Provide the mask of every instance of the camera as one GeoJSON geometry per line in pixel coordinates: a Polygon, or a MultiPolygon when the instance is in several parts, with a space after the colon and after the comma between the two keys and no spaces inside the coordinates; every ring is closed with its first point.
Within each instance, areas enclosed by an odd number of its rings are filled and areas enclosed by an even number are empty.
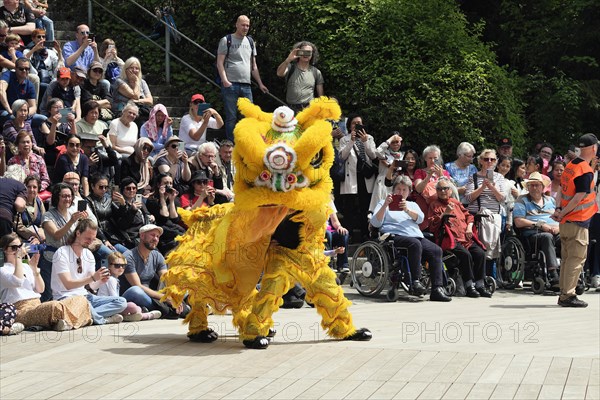
{"type": "Polygon", "coordinates": [[[297,49],[296,55],[300,57],[305,56],[310,56],[312,55],[312,51],[310,50],[305,50],[299,49],[298,51],[297,49]]]}
{"type": "Polygon", "coordinates": [[[167,185],[165,188],[165,192],[169,194],[173,193],[173,189],[174,190],[172,186],[171,185],[167,185]]]}

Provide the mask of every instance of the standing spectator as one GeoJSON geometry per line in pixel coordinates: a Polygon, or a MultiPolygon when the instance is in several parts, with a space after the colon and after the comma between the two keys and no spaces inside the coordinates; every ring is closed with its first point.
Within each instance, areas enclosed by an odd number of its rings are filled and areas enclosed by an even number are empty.
{"type": "Polygon", "coordinates": [[[19,0],[4,0],[3,5],[0,9],[0,19],[5,21],[9,27],[10,32],[20,35],[23,39],[24,44],[28,44],[31,40],[31,36],[32,32],[35,28],[35,17],[31,11],[26,10],[24,6],[19,3],[19,0]]]}
{"type": "MultiPolygon", "coordinates": [[[[347,130],[351,133],[342,137],[339,142],[340,150],[340,156],[345,162],[346,179],[340,183],[340,196],[342,200],[342,213],[344,217],[344,224],[353,236],[353,229],[360,229],[362,236],[361,240],[368,237],[368,214],[371,196],[376,176],[366,177],[357,167],[361,158],[361,162],[372,166],[372,160],[377,156],[373,137],[366,132],[361,115],[347,118],[347,130]]],[[[354,238],[356,242],[361,241],[354,238]]]]}
{"type": "Polygon", "coordinates": [[[128,157],[123,159],[121,164],[120,177],[131,177],[137,184],[138,190],[142,190],[151,183],[152,177],[152,167],[148,158],[153,148],[151,141],[147,138],[139,138],[134,145],[134,153],[128,157]]]}
{"type": "Polygon", "coordinates": [[[185,147],[189,153],[195,152],[199,146],[207,141],[206,136],[207,128],[216,129],[220,129],[223,125],[223,120],[217,111],[212,108],[202,109],[202,112],[199,112],[200,105],[205,103],[205,97],[201,94],[194,94],[190,101],[188,114],[184,115],[180,123],[179,136],[186,144],[185,147]]]}
{"type": "Polygon", "coordinates": [[[189,182],[192,176],[188,160],[187,152],[179,150],[179,144],[183,141],[176,136],[171,136],[165,144],[165,149],[161,151],[154,162],[154,174],[156,175],[169,172],[173,179],[173,185],[181,194],[187,190],[187,182],[189,182]]]}
{"type": "Polygon", "coordinates": [[[587,256],[587,248],[589,240],[589,234],[588,229],[592,218],[599,208],[596,202],[596,195],[593,188],[594,172],[590,165],[598,150],[598,138],[593,134],[589,133],[581,136],[577,142],[580,149],[580,155],[568,164],[562,176],[562,192],[558,195],[559,205],[554,214],[554,218],[560,223],[559,227],[561,240],[560,296],[557,304],[563,307],[587,307],[587,303],[577,298],[575,291],[579,277],[587,256]]]}
{"type": "Polygon", "coordinates": [[[292,50],[286,59],[277,67],[277,76],[286,80],[286,101],[291,109],[296,113],[308,106],[310,102],[315,96],[316,91],[317,97],[324,96],[324,89],[323,91],[324,80],[321,71],[315,67],[319,57],[318,49],[315,45],[307,41],[302,41],[295,44],[292,50]]]}
{"type": "MultiPolygon", "coordinates": [[[[7,177],[5,173],[5,177],[0,177],[0,186],[3,190],[0,190],[0,237],[12,232],[13,232],[13,221],[15,214],[23,212],[26,208],[27,189],[23,183],[17,180],[7,177]]],[[[12,168],[20,169],[19,165],[12,168]]]]}
{"type": "Polygon", "coordinates": [[[123,111],[127,103],[132,102],[139,107],[138,116],[138,121],[140,125],[148,119],[150,110],[154,103],[153,97],[147,84],[142,75],[141,65],[140,60],[134,57],[130,57],[125,62],[123,68],[123,72],[120,77],[116,79],[113,88],[113,112],[117,115],[123,111]]]}
{"type": "Polygon", "coordinates": [[[466,186],[470,177],[477,172],[477,168],[472,164],[475,153],[475,149],[473,145],[467,142],[461,142],[457,149],[457,159],[453,162],[445,164],[445,168],[448,172],[450,176],[454,181],[457,188],[458,194],[461,202],[465,205],[464,197],[466,186]]]}
{"type": "Polygon", "coordinates": [[[232,161],[232,156],[234,144],[229,140],[226,139],[221,142],[217,157],[216,162],[221,172],[220,174],[222,182],[223,188],[216,191],[217,198],[223,197],[222,201],[218,200],[217,203],[223,203],[233,201],[234,194],[233,191],[234,178],[236,173],[235,165],[232,161]]]}
{"type": "Polygon", "coordinates": [[[557,157],[552,163],[552,181],[549,187],[549,191],[550,195],[556,200],[558,194],[561,190],[561,179],[563,174],[566,167],[565,161],[561,158],[557,157]]]}
{"type": "Polygon", "coordinates": [[[172,127],[173,119],[168,114],[166,107],[162,104],[156,104],[150,112],[149,119],[140,127],[140,137],[146,137],[150,139],[154,147],[154,149],[151,155],[153,157],[159,153],[164,147],[167,140],[174,135],[172,127]]]}
{"type": "Polygon", "coordinates": [[[49,187],[51,183],[43,156],[33,153],[33,135],[29,132],[23,130],[19,132],[16,138],[17,150],[17,154],[7,161],[9,166],[15,164],[21,166],[27,177],[28,176],[38,176],[41,181],[40,191],[44,191],[49,187]]]}
{"type": "Polygon", "coordinates": [[[66,245],[61,247],[54,253],[51,286],[54,300],[61,300],[73,296],[85,296],[89,302],[93,321],[96,325],[119,323],[123,321],[123,317],[119,313],[123,311],[127,305],[124,298],[116,296],[107,296],[99,297],[87,291],[85,287],[87,285],[93,290],[97,290],[101,285],[105,284],[109,277],[109,271],[105,268],[95,269],[94,257],[88,248],[96,238],[97,225],[91,219],[82,219],[66,245]]]}
{"type": "Polygon", "coordinates": [[[45,47],[45,40],[51,41],[53,40],[46,37],[46,32],[42,29],[34,29],[32,36],[32,41],[24,51],[25,57],[31,60],[31,65],[37,72],[40,83],[40,89],[38,94],[38,98],[44,99],[46,89],[52,80],[57,78],[57,71],[60,66],[64,65],[60,44],[56,41],[53,42],[53,48],[49,48],[45,47]]]}
{"type": "Polygon", "coordinates": [[[385,199],[391,190],[385,184],[385,178],[390,168],[394,168],[396,160],[402,160],[404,153],[400,150],[402,143],[402,138],[397,131],[392,132],[392,136],[385,141],[377,148],[376,153],[379,166],[378,174],[374,186],[369,208],[370,211],[374,210],[375,206],[383,199],[385,199]]]}
{"type": "MultiPolygon", "coordinates": [[[[430,145],[423,150],[422,159],[425,163],[425,168],[415,171],[414,178],[414,190],[413,192],[414,200],[419,206],[425,216],[428,211],[430,203],[437,198],[437,193],[435,186],[439,178],[443,176],[450,178],[450,174],[443,167],[443,162],[440,148],[435,145],[430,145]]],[[[427,229],[429,221],[425,219],[420,226],[421,230],[427,229]]]]}
{"type": "Polygon", "coordinates": [[[65,43],[63,47],[63,57],[66,66],[72,69],[76,66],[82,67],[84,71],[87,71],[93,61],[99,61],[99,57],[98,53],[97,44],[90,36],[90,30],[88,26],[82,24],[77,27],[75,37],[76,35],[76,40],[65,43]]]}
{"type": "Polygon", "coordinates": [[[263,93],[267,93],[268,89],[262,82],[256,61],[257,54],[255,44],[252,38],[247,36],[250,28],[250,19],[244,15],[237,17],[235,33],[227,35],[220,40],[217,52],[217,67],[219,74],[225,110],[225,121],[226,135],[229,140],[234,141],[233,132],[234,126],[237,120],[237,98],[244,97],[253,102],[251,86],[251,76],[255,79],[263,93]]]}
{"type": "Polygon", "coordinates": [[[512,141],[509,137],[504,137],[499,140],[497,150],[499,155],[507,156],[512,158],[513,156],[513,148],[512,141]]]}
{"type": "Polygon", "coordinates": [[[108,134],[113,147],[120,155],[123,158],[133,154],[134,150],[134,146],[138,138],[138,127],[135,121],[137,117],[139,109],[134,103],[128,103],[123,110],[121,116],[113,120],[109,125],[109,130],[108,134]]]}
{"type": "Polygon", "coordinates": [[[127,301],[131,301],[137,305],[150,311],[156,310],[161,311],[163,318],[171,316],[177,318],[177,314],[181,314],[184,309],[183,303],[177,310],[173,309],[168,300],[165,304],[161,302],[162,295],[158,290],[158,286],[161,276],[167,272],[167,266],[161,253],[156,249],[163,231],[161,227],[151,224],[147,224],[140,228],[139,232],[140,242],[134,249],[126,251],[124,255],[127,260],[127,264],[124,276],[120,277],[122,295],[127,301]]]}
{"type": "Polygon", "coordinates": [[[596,185],[595,185],[596,203],[598,210],[591,219],[589,230],[589,235],[590,241],[588,249],[588,256],[586,262],[586,268],[591,279],[590,286],[598,291],[600,286],[600,146],[596,152],[596,156],[592,164],[594,171],[596,185]]]}
{"type": "Polygon", "coordinates": [[[554,148],[551,144],[547,143],[542,143],[540,147],[539,155],[543,162],[543,167],[541,173],[547,176],[551,176],[552,168],[551,161],[554,154],[554,148]]]}
{"type": "Polygon", "coordinates": [[[114,118],[111,108],[112,108],[112,96],[109,89],[107,90],[106,86],[101,84],[103,78],[104,70],[101,63],[95,61],[89,67],[87,77],[81,86],[81,105],[91,100],[96,101],[100,109],[100,113],[99,118],[104,121],[112,121],[114,118]]]}
{"type": "Polygon", "coordinates": [[[58,157],[55,167],[54,174],[54,178],[56,182],[61,181],[67,172],[76,172],[81,179],[81,186],[83,190],[83,195],[85,196],[89,195],[89,187],[88,183],[89,171],[89,160],[87,156],[81,152],[81,138],[77,135],[71,135],[67,141],[67,145],[66,152],[58,157]]]}
{"type": "MultiPolygon", "coordinates": [[[[46,0],[23,0],[23,3],[26,9],[27,10],[32,12],[35,18],[35,24],[37,29],[42,29],[48,32],[48,41],[54,41],[54,23],[47,15],[48,4],[47,4],[46,0]]],[[[33,32],[32,36],[36,35],[33,32]]]]}

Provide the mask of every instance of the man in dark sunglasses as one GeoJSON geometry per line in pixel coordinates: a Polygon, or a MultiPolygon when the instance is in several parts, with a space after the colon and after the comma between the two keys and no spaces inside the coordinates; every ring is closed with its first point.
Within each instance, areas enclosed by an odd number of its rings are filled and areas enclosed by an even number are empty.
{"type": "MultiPolygon", "coordinates": [[[[0,123],[3,125],[12,113],[11,107],[14,101],[21,99],[26,100],[29,105],[29,115],[31,116],[35,114],[37,110],[37,91],[35,86],[30,77],[36,77],[39,86],[39,80],[36,75],[30,73],[30,69],[31,65],[29,59],[22,57],[15,61],[15,71],[7,71],[2,74],[0,78],[0,105],[2,106],[0,112],[0,123]]],[[[32,127],[36,127],[40,124],[32,123],[32,127]]],[[[39,116],[44,120],[46,118],[39,116]]]]}
{"type": "Polygon", "coordinates": [[[90,33],[90,28],[86,25],[82,24],[77,27],[75,34],[76,40],[65,43],[63,47],[63,58],[66,66],[72,69],[73,67],[78,66],[82,67],[86,72],[93,61],[100,61],[96,42],[94,37],[90,33]]]}

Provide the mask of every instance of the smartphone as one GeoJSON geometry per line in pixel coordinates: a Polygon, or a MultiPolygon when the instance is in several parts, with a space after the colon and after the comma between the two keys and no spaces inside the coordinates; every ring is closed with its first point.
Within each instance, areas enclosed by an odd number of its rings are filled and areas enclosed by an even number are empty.
{"type": "Polygon", "coordinates": [[[393,196],[392,194],[392,201],[389,205],[389,210],[392,211],[400,211],[400,202],[404,201],[403,200],[403,196],[394,194],[393,196]]]}
{"type": "Polygon", "coordinates": [[[178,145],[178,151],[185,152],[185,142],[179,142],[178,145]]]}
{"type": "Polygon", "coordinates": [[[112,188],[112,192],[116,193],[120,193],[120,189],[118,185],[113,185],[112,188]]]}
{"type": "Polygon", "coordinates": [[[136,194],[135,197],[135,201],[141,203],[143,202],[143,195],[141,194],[136,194]]]}
{"type": "Polygon", "coordinates": [[[299,57],[306,56],[310,56],[312,55],[312,51],[310,50],[305,50],[299,49],[296,51],[296,55],[299,57]]]}
{"type": "Polygon", "coordinates": [[[77,206],[77,210],[80,212],[86,211],[87,207],[87,201],[85,200],[79,200],[77,206]]]}
{"type": "Polygon", "coordinates": [[[115,45],[111,44],[109,44],[107,48],[109,49],[107,50],[110,50],[115,49],[115,45]]]}
{"type": "Polygon", "coordinates": [[[61,116],[60,121],[60,123],[68,123],[68,119],[67,118],[68,114],[72,113],[72,108],[68,107],[59,110],[61,116]]]}
{"type": "Polygon", "coordinates": [[[210,108],[212,107],[210,103],[202,103],[198,105],[197,114],[198,116],[202,116],[204,112],[205,111],[210,108]]]}
{"type": "Polygon", "coordinates": [[[54,47],[54,41],[50,41],[46,40],[48,41],[44,41],[44,47],[48,48],[49,49],[55,48],[54,47]]]}
{"type": "Polygon", "coordinates": [[[105,258],[101,260],[101,268],[107,268],[108,270],[108,260],[105,258]]]}
{"type": "Polygon", "coordinates": [[[214,181],[212,179],[208,179],[207,184],[207,186],[215,188],[214,187],[214,181]]]}
{"type": "Polygon", "coordinates": [[[88,35],[88,38],[92,40],[93,41],[95,41],[96,37],[96,34],[95,33],[91,33],[91,31],[88,35]]]}
{"type": "Polygon", "coordinates": [[[404,160],[400,160],[396,159],[394,162],[395,169],[401,171],[406,171],[408,167],[408,162],[404,160]]]}
{"type": "Polygon", "coordinates": [[[434,164],[440,166],[442,165],[442,161],[439,159],[435,159],[434,162],[434,164]]]}
{"type": "Polygon", "coordinates": [[[491,181],[493,181],[494,171],[492,169],[488,169],[487,171],[486,169],[486,178],[491,181]]]}
{"type": "Polygon", "coordinates": [[[47,244],[42,244],[44,243],[40,244],[34,244],[29,246],[27,250],[27,253],[30,254],[34,254],[45,251],[46,245],[47,244]]]}
{"type": "Polygon", "coordinates": [[[363,130],[365,130],[365,126],[360,124],[356,124],[354,128],[354,131],[358,133],[363,130]]]}

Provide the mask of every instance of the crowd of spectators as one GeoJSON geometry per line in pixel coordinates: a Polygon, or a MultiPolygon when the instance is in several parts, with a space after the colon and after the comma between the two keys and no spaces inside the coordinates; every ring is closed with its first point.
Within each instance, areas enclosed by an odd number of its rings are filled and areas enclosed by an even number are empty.
{"type": "MultiPolygon", "coordinates": [[[[248,95],[250,75],[257,80],[262,91],[267,92],[256,67],[254,43],[247,36],[250,20],[242,15],[236,23],[236,32],[221,39],[217,58],[227,116],[226,122],[199,92],[190,97],[188,113],[182,116],[178,133],[173,131],[173,118],[164,104],[155,104],[137,57],[119,58],[115,41],[106,38],[100,45],[86,24],[77,26],[75,40],[62,44],[54,39],[53,25],[41,0],[25,1],[5,0],[0,12],[0,67],[0,97],[2,133],[0,142],[0,246],[4,256],[0,277],[0,302],[12,304],[14,328],[69,330],[92,324],[184,317],[190,310],[185,304],[177,308],[160,300],[160,277],[167,269],[164,256],[176,246],[175,238],[187,229],[176,212],[178,207],[189,210],[235,201],[233,186],[235,176],[232,103],[239,97],[248,95]],[[227,139],[216,142],[208,141],[207,129],[218,129],[227,126],[227,139]],[[230,67],[239,56],[243,72],[230,67]]],[[[577,156],[577,148],[560,157],[550,143],[540,143],[531,154],[521,158],[514,157],[510,138],[503,138],[496,148],[476,149],[472,143],[459,143],[454,161],[444,163],[441,149],[433,143],[419,153],[404,142],[401,132],[393,131],[384,142],[376,143],[365,115],[352,115],[332,124],[332,142],[344,166],[342,177],[336,176],[327,233],[331,256],[338,260],[331,265],[340,272],[348,273],[348,245],[372,238],[374,228],[396,235],[397,244],[408,248],[415,295],[426,293],[419,281],[422,260],[429,264],[433,287],[431,301],[450,301],[442,288],[442,243],[422,233],[446,229],[455,236],[461,272],[468,297],[492,297],[482,283],[486,273],[493,275],[503,236],[518,229],[526,239],[539,238],[548,257],[551,282],[558,285],[560,246],[557,226],[550,218],[556,208],[555,199],[561,190],[560,178],[568,162],[577,156]],[[485,215],[477,231],[474,215],[485,215]],[[395,196],[402,200],[393,206],[395,196]]],[[[288,101],[296,112],[307,106],[312,97],[325,94],[323,74],[316,67],[318,48],[310,42],[297,42],[277,70],[277,76],[286,79],[288,101]]],[[[591,244],[588,264],[593,286],[600,286],[600,245],[591,244]]],[[[598,237],[600,214],[595,214],[589,231],[598,237]]],[[[596,173],[600,167],[597,157],[593,162],[596,173]]]]}

